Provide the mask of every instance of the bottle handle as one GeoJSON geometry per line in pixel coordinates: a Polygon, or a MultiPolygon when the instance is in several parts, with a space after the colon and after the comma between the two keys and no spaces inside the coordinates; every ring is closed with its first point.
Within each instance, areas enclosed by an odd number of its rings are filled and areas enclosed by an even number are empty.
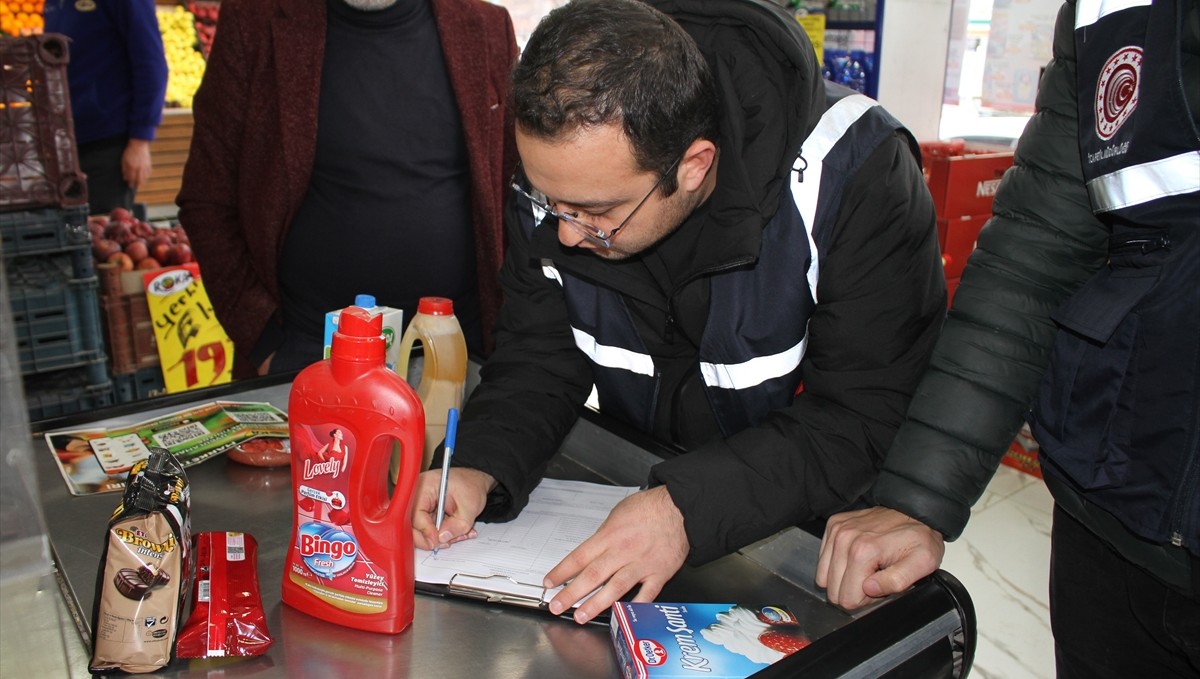
{"type": "MultiPolygon", "coordinates": [[[[389,466],[395,443],[399,443],[399,466],[394,488],[392,492],[392,499],[405,498],[412,498],[417,478],[421,473],[420,463],[423,458],[425,431],[422,417],[421,428],[414,430],[401,430],[398,436],[386,436],[393,445],[386,446],[387,451],[385,467],[389,466]],[[412,457],[417,461],[411,462],[412,457]]],[[[411,501],[391,502],[386,511],[386,516],[389,521],[403,520],[405,525],[411,526],[411,517],[404,514],[411,509],[411,501]]]]}

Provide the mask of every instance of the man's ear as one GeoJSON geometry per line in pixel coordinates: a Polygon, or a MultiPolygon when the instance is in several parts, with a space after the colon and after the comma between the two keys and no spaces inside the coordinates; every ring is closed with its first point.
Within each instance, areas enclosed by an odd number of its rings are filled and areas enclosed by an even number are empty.
{"type": "Polygon", "coordinates": [[[680,188],[686,191],[695,191],[703,184],[717,158],[717,149],[714,143],[710,140],[699,138],[692,142],[682,156],[679,166],[679,182],[680,188]]]}

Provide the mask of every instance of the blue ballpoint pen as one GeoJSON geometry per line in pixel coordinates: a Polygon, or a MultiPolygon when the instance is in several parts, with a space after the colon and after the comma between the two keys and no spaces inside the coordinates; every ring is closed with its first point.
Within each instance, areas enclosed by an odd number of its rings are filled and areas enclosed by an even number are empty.
{"type": "MultiPolygon", "coordinates": [[[[452,407],[448,411],[441,477],[435,526],[440,538],[440,530],[444,516],[445,502],[447,490],[447,482],[450,463],[454,450],[459,413],[457,409],[452,407]]],[[[432,554],[437,555],[438,546],[436,544],[432,554]]]]}

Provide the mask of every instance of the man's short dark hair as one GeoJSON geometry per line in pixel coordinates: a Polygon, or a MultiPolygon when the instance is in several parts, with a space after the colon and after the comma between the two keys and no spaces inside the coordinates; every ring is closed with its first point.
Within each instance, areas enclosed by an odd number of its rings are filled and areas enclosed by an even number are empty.
{"type": "MultiPolygon", "coordinates": [[[[631,143],[635,157],[642,170],[663,174],[697,137],[717,142],[717,99],[708,63],[691,37],[672,18],[637,0],[575,0],[550,12],[537,26],[511,76],[511,98],[520,131],[547,140],[590,127],[619,123],[631,143]]],[[[666,196],[677,188],[674,176],[663,183],[666,196]]]]}

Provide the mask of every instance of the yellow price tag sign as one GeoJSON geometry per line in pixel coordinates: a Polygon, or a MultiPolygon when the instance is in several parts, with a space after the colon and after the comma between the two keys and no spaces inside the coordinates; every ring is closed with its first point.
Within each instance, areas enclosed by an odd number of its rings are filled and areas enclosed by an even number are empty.
{"type": "Polygon", "coordinates": [[[147,302],[153,325],[165,385],[168,393],[177,393],[195,388],[227,383],[232,379],[233,346],[217,319],[201,279],[199,267],[195,262],[149,271],[143,277],[147,302]]]}
{"type": "Polygon", "coordinates": [[[813,13],[796,15],[796,20],[801,26],[809,38],[814,47],[819,63],[823,64],[824,43],[826,26],[826,15],[813,13]]]}

